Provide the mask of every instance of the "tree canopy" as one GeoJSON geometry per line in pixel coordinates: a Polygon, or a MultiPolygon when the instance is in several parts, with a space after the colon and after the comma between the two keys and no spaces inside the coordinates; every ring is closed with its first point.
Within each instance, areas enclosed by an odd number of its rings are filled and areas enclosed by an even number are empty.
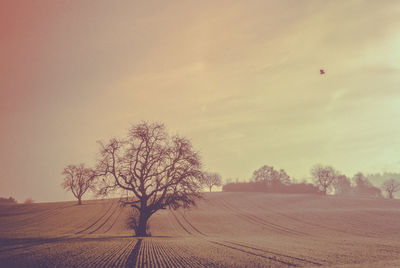
{"type": "Polygon", "coordinates": [[[132,198],[124,203],[132,206],[136,211],[137,218],[133,222],[133,227],[137,236],[147,236],[146,229],[148,219],[157,211],[168,207],[174,209],[181,207],[189,207],[195,205],[195,201],[201,197],[202,180],[203,176],[199,154],[193,149],[189,140],[183,137],[176,136],[169,136],[163,124],[143,122],[132,126],[125,139],[112,138],[106,143],[100,143],[100,159],[96,169],[104,175],[101,181],[100,193],[105,195],[112,191],[124,190],[132,193],[132,198]]]}
{"type": "Polygon", "coordinates": [[[94,170],[90,168],[86,168],[84,164],[77,165],[70,165],[66,166],[61,174],[65,176],[62,185],[63,188],[68,191],[71,191],[74,196],[78,199],[78,205],[82,205],[82,196],[89,190],[93,190],[95,189],[94,185],[94,181],[96,174],[94,170]]]}
{"type": "Polygon", "coordinates": [[[203,184],[207,187],[208,187],[210,192],[212,191],[212,187],[216,186],[220,186],[222,185],[222,181],[221,177],[218,173],[212,172],[204,172],[203,180],[203,184]]]}

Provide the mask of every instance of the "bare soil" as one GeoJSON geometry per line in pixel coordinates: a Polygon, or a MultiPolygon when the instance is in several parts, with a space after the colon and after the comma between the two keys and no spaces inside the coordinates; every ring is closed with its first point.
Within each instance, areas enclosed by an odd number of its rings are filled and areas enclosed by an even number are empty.
{"type": "Polygon", "coordinates": [[[43,203],[26,205],[0,205],[0,267],[318,267],[400,267],[400,200],[392,200],[361,198],[340,198],[332,196],[298,195],[285,195],[254,193],[207,193],[197,207],[190,210],[160,210],[150,220],[152,237],[140,238],[132,237],[133,231],[127,228],[126,223],[129,208],[121,207],[116,199],[87,201],[79,207],[75,202],[43,203]]]}

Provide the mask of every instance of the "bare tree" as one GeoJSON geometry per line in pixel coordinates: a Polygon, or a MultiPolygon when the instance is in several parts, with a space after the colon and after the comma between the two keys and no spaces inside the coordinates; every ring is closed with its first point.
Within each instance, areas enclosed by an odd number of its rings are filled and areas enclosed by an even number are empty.
{"type": "Polygon", "coordinates": [[[378,189],[380,188],[374,186],[364,174],[360,172],[359,172],[353,176],[353,181],[355,185],[354,188],[354,193],[357,195],[372,197],[381,197],[381,189],[378,189]]]}
{"type": "Polygon", "coordinates": [[[333,183],[333,185],[335,189],[335,194],[338,195],[347,195],[351,194],[352,188],[350,179],[345,175],[339,175],[333,183]]]}
{"type": "Polygon", "coordinates": [[[337,176],[337,173],[333,167],[329,166],[323,166],[319,164],[316,164],[311,170],[311,174],[314,180],[314,183],[321,189],[325,195],[330,186],[331,187],[337,176]]]}
{"type": "Polygon", "coordinates": [[[131,192],[133,196],[129,201],[123,201],[125,205],[131,205],[138,216],[132,223],[136,236],[147,236],[146,228],[149,218],[158,210],[167,208],[176,209],[180,207],[186,208],[195,205],[195,201],[201,197],[202,179],[203,175],[199,155],[192,148],[191,144],[187,139],[177,136],[170,137],[167,133],[163,124],[143,122],[132,126],[126,139],[120,140],[114,138],[105,144],[101,143],[101,157],[97,169],[105,174],[103,178],[100,193],[105,195],[111,191],[125,190],[131,192]]]}
{"type": "Polygon", "coordinates": [[[61,186],[66,190],[72,192],[74,196],[78,199],[78,205],[82,205],[82,196],[89,190],[94,190],[94,180],[96,176],[95,171],[90,168],[86,168],[83,163],[78,165],[70,165],[66,166],[61,174],[65,176],[64,181],[61,186]]]}
{"type": "Polygon", "coordinates": [[[210,192],[212,191],[212,187],[215,186],[220,186],[222,185],[222,181],[221,177],[218,173],[204,172],[203,183],[204,185],[208,187],[210,192]]]}
{"type": "Polygon", "coordinates": [[[388,194],[389,199],[393,199],[393,193],[400,191],[400,182],[394,179],[389,179],[384,181],[381,187],[383,191],[387,192],[388,194]]]}
{"type": "Polygon", "coordinates": [[[279,180],[282,184],[289,185],[291,182],[290,176],[284,171],[286,170],[280,169],[279,174],[279,180]]]}
{"type": "Polygon", "coordinates": [[[253,177],[252,179],[257,182],[263,181],[268,185],[276,184],[277,183],[281,183],[286,185],[290,184],[290,178],[282,168],[280,171],[275,170],[272,166],[265,165],[253,172],[253,177]]]}

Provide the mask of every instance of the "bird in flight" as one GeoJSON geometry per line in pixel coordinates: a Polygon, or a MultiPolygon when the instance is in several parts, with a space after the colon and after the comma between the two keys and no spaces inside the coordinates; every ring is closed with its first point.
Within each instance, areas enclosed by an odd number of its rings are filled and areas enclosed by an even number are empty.
{"type": "Polygon", "coordinates": [[[325,71],[322,69],[320,69],[320,74],[323,75],[325,74],[325,71]]]}

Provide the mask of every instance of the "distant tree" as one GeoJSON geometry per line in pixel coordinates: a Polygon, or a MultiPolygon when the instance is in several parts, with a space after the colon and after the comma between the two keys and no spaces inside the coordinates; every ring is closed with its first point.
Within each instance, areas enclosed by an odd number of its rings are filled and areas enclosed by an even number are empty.
{"type": "Polygon", "coordinates": [[[16,204],[17,202],[13,197],[5,198],[0,197],[0,203],[16,204]]]}
{"type": "Polygon", "coordinates": [[[352,189],[350,180],[347,176],[343,175],[338,175],[333,183],[333,185],[335,189],[335,194],[338,195],[347,195],[351,194],[352,189]]]}
{"type": "Polygon", "coordinates": [[[282,184],[278,187],[272,188],[260,187],[260,182],[249,181],[251,182],[233,183],[226,184],[222,187],[222,191],[231,192],[265,192],[274,193],[297,194],[321,194],[321,192],[318,187],[317,187],[312,184],[304,183],[291,184],[287,185],[282,184]]]}
{"type": "Polygon", "coordinates": [[[400,191],[400,182],[394,179],[388,179],[383,182],[382,187],[381,187],[383,191],[387,192],[389,199],[393,199],[393,193],[400,191]]]}
{"type": "Polygon", "coordinates": [[[322,190],[324,194],[326,194],[328,189],[330,188],[336,179],[337,175],[337,173],[333,167],[329,166],[323,166],[319,164],[316,165],[311,168],[311,174],[313,178],[315,185],[316,185],[322,190]]]}
{"type": "Polygon", "coordinates": [[[24,204],[33,204],[35,201],[31,198],[27,198],[24,202],[24,204]]]}
{"type": "Polygon", "coordinates": [[[283,184],[287,185],[291,184],[290,176],[282,169],[280,169],[279,174],[279,181],[283,184]]]}
{"type": "Polygon", "coordinates": [[[85,167],[83,163],[78,165],[70,165],[66,166],[61,174],[65,176],[64,181],[61,185],[67,191],[71,191],[74,196],[78,199],[78,205],[82,205],[82,198],[85,193],[89,190],[95,190],[94,180],[96,177],[96,173],[93,169],[85,167]]]}
{"type": "Polygon", "coordinates": [[[279,183],[287,185],[290,184],[290,178],[282,168],[280,171],[275,170],[272,166],[265,165],[260,168],[254,171],[253,174],[252,180],[256,182],[265,182],[266,185],[270,186],[275,184],[279,184],[279,183]]]}
{"type": "Polygon", "coordinates": [[[222,181],[221,176],[217,173],[208,172],[204,172],[203,183],[206,187],[208,187],[210,192],[212,191],[212,187],[215,186],[220,186],[222,185],[222,181]]]}
{"type": "Polygon", "coordinates": [[[124,201],[123,205],[131,205],[136,212],[131,215],[137,215],[131,223],[136,236],[148,236],[146,228],[149,218],[158,210],[167,208],[176,209],[180,207],[186,208],[195,205],[195,201],[203,196],[201,194],[203,173],[201,169],[200,156],[193,149],[189,140],[185,138],[177,136],[170,137],[166,131],[163,124],[143,122],[132,126],[126,139],[120,140],[113,138],[106,144],[100,143],[101,158],[96,169],[105,174],[101,182],[100,193],[106,195],[111,191],[118,191],[125,190],[131,192],[133,196],[129,201],[124,201]]]}
{"type": "Polygon", "coordinates": [[[378,188],[372,185],[372,184],[364,174],[360,172],[359,172],[353,176],[353,181],[355,185],[354,188],[354,193],[357,195],[367,196],[374,197],[381,197],[381,190],[378,188]]]}

